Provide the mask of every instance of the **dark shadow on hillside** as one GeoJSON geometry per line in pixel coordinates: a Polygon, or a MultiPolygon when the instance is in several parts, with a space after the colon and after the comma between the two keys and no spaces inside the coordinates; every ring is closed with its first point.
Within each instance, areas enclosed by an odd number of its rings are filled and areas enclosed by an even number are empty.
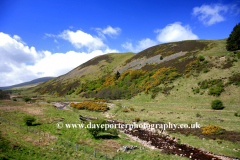
{"type": "Polygon", "coordinates": [[[37,123],[34,123],[30,126],[37,126],[43,124],[39,122],[35,122],[37,123]]]}
{"type": "Polygon", "coordinates": [[[95,138],[96,139],[116,139],[114,140],[119,139],[119,136],[109,135],[111,134],[107,135],[100,135],[95,138]]]}

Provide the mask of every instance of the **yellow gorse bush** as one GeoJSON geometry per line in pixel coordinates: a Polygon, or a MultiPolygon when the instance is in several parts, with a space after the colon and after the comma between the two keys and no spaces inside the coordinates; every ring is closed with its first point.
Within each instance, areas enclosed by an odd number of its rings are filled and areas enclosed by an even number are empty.
{"type": "Polygon", "coordinates": [[[70,106],[77,109],[81,110],[85,109],[95,111],[105,111],[109,110],[109,108],[106,104],[102,103],[88,102],[81,102],[83,103],[78,103],[74,104],[76,103],[71,103],[70,106]]]}
{"type": "Polygon", "coordinates": [[[93,101],[97,102],[106,102],[106,100],[104,99],[98,99],[93,101]]]}
{"type": "Polygon", "coordinates": [[[223,133],[223,129],[220,127],[215,125],[212,125],[208,126],[202,129],[203,130],[202,133],[209,135],[215,135],[222,134],[223,133]]]}
{"type": "Polygon", "coordinates": [[[129,112],[129,110],[127,109],[123,109],[122,112],[129,112]]]}

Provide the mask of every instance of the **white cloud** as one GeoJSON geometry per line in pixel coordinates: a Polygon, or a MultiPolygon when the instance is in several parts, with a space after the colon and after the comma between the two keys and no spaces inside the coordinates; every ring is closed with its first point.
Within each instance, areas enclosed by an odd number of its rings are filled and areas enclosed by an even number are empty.
{"type": "Polygon", "coordinates": [[[11,36],[2,32],[0,32],[0,82],[0,86],[11,85],[16,83],[20,83],[24,81],[31,80],[36,77],[35,75],[26,69],[26,64],[32,64],[36,62],[44,56],[43,54],[37,52],[34,47],[29,47],[25,45],[25,44],[18,35],[11,36]]]}
{"type": "Polygon", "coordinates": [[[22,40],[21,39],[18,35],[14,35],[13,38],[18,41],[18,40],[22,40]]]}
{"type": "Polygon", "coordinates": [[[104,29],[98,28],[96,28],[97,33],[98,31],[99,36],[105,38],[104,34],[105,35],[107,35],[111,37],[111,38],[115,38],[116,36],[120,34],[121,30],[119,27],[113,28],[110,26],[106,26],[108,27],[104,29]]]}
{"type": "Polygon", "coordinates": [[[35,49],[35,47],[29,47],[18,41],[17,42],[16,37],[18,40],[22,38],[16,35],[15,34],[13,38],[9,36],[9,35],[2,32],[0,32],[0,52],[1,58],[0,60],[2,64],[3,62],[3,60],[13,64],[26,63],[32,63],[36,61],[37,59],[41,58],[42,55],[37,53],[35,49]]]}
{"type": "Polygon", "coordinates": [[[119,34],[121,30],[119,27],[113,28],[110,26],[109,26],[101,31],[104,32],[102,33],[109,35],[119,35],[119,34]]]}
{"type": "Polygon", "coordinates": [[[92,51],[91,53],[80,52],[70,51],[66,53],[56,53],[52,54],[52,53],[48,51],[44,51],[44,52],[46,56],[35,64],[36,65],[30,66],[28,66],[28,69],[32,71],[32,72],[41,73],[40,75],[41,77],[50,76],[58,76],[64,74],[68,72],[74,68],[87,61],[97,56],[102,55],[108,53],[119,52],[116,50],[112,50],[108,48],[105,51],[99,50],[92,51]]]}
{"type": "Polygon", "coordinates": [[[224,21],[225,19],[223,16],[223,14],[227,12],[229,10],[229,6],[227,5],[215,4],[213,5],[203,5],[200,7],[194,7],[193,10],[193,15],[198,17],[199,20],[203,22],[203,24],[209,26],[214,24],[220,22],[224,21]]]}
{"type": "Polygon", "coordinates": [[[161,29],[158,29],[154,32],[158,33],[157,38],[158,41],[163,43],[166,42],[171,42],[185,40],[193,40],[198,39],[198,36],[193,33],[189,25],[183,26],[182,27],[181,22],[175,22],[175,23],[167,25],[165,28],[161,29]]]}
{"type": "Polygon", "coordinates": [[[55,43],[59,43],[58,42],[55,38],[54,41],[55,43]]]}
{"type": "Polygon", "coordinates": [[[10,64],[7,65],[11,67],[11,71],[9,72],[1,72],[0,70],[0,85],[1,87],[6,86],[8,86],[21,83],[24,82],[30,81],[39,77],[37,74],[29,70],[26,65],[22,63],[17,66],[10,64]]]}
{"type": "Polygon", "coordinates": [[[17,36],[19,35],[14,35],[13,38],[14,39],[19,42],[25,45],[27,44],[23,41],[22,41],[21,37],[17,36]]]}
{"type": "Polygon", "coordinates": [[[56,37],[56,35],[52,34],[45,33],[45,36],[48,37],[56,37]]]}
{"type": "Polygon", "coordinates": [[[136,53],[143,50],[148,48],[157,44],[157,42],[148,38],[144,39],[140,41],[139,40],[137,44],[134,48],[131,42],[127,42],[123,44],[122,43],[122,47],[123,47],[128,50],[132,52],[135,52],[136,53]]]}
{"type": "Polygon", "coordinates": [[[94,50],[98,49],[102,47],[105,47],[105,45],[100,38],[96,37],[94,37],[91,35],[80,30],[78,30],[75,32],[69,30],[65,30],[60,34],[57,36],[59,37],[69,41],[70,42],[77,48],[87,47],[90,50],[94,50]]]}
{"type": "Polygon", "coordinates": [[[66,73],[74,68],[87,61],[99,55],[102,55],[108,53],[117,53],[117,50],[113,50],[106,46],[103,50],[94,50],[89,53],[81,52],[70,51],[66,53],[52,53],[48,51],[36,51],[34,47],[29,47],[16,40],[16,39],[20,40],[21,38],[18,36],[14,36],[12,37],[7,34],[0,32],[0,58],[1,56],[0,63],[0,86],[7,86],[24,82],[32,80],[36,78],[48,76],[59,76],[66,73]]]}

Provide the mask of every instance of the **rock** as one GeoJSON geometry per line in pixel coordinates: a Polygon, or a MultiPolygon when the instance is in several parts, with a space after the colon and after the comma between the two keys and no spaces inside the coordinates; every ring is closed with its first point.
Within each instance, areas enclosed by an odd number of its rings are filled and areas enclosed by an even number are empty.
{"type": "Polygon", "coordinates": [[[131,150],[137,149],[137,146],[129,146],[131,147],[127,146],[123,146],[123,147],[122,151],[125,152],[131,150]]]}

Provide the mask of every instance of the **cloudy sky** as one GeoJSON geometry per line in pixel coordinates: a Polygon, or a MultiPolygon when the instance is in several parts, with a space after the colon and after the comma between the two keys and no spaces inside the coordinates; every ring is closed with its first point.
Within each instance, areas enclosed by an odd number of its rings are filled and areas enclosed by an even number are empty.
{"type": "Polygon", "coordinates": [[[138,52],[151,46],[167,42],[198,39],[206,39],[210,40],[227,38],[236,24],[240,22],[240,0],[219,0],[215,1],[203,0],[196,1],[192,0],[181,1],[145,0],[61,0],[0,0],[0,86],[7,86],[47,76],[59,76],[64,74],[88,60],[96,56],[108,53],[131,52],[138,52]]]}

